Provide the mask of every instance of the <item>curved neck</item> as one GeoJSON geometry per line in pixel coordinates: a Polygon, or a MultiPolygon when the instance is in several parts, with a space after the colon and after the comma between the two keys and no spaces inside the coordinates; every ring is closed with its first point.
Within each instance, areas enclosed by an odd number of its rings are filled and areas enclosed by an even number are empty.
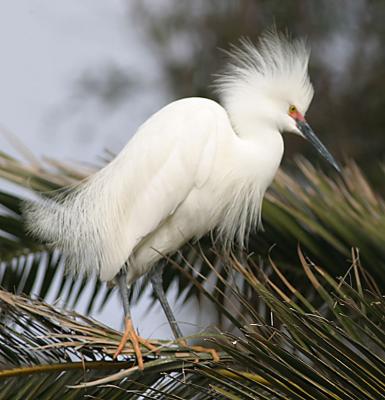
{"type": "Polygon", "coordinates": [[[226,110],[233,128],[236,133],[240,138],[253,140],[256,136],[260,136],[263,132],[275,132],[279,134],[275,116],[269,108],[263,107],[258,108],[250,104],[242,106],[239,104],[228,105],[226,110]]]}

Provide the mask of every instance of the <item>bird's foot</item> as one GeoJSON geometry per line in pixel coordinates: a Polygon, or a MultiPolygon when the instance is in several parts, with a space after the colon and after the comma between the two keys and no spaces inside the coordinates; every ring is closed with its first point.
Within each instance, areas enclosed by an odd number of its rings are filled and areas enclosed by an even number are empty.
{"type": "Polygon", "coordinates": [[[158,348],[152,344],[147,340],[139,336],[133,326],[131,319],[127,318],[125,320],[125,330],[118,347],[113,357],[115,359],[121,354],[126,345],[129,340],[131,343],[137,359],[139,369],[142,370],[144,369],[143,357],[140,345],[141,344],[152,352],[159,352],[158,348]]]}
{"type": "MultiPolygon", "coordinates": [[[[179,339],[178,341],[181,345],[189,348],[199,353],[207,353],[211,355],[214,362],[219,362],[220,360],[220,358],[218,352],[213,348],[208,348],[201,346],[195,345],[191,346],[187,344],[187,342],[183,339],[179,339]]],[[[194,362],[199,362],[199,358],[198,358],[194,360],[196,361],[194,362]]]]}

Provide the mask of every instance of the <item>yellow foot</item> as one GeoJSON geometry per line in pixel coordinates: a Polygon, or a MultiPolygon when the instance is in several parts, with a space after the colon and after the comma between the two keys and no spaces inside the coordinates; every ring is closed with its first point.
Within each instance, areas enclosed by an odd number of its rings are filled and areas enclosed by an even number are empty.
{"type": "Polygon", "coordinates": [[[130,341],[134,350],[137,360],[139,369],[142,370],[144,369],[143,357],[140,345],[141,344],[153,352],[158,352],[159,350],[152,344],[147,340],[139,336],[136,332],[133,326],[131,319],[127,318],[125,320],[125,330],[118,347],[113,357],[115,359],[123,350],[127,342],[130,341]]]}
{"type": "MultiPolygon", "coordinates": [[[[207,348],[202,346],[189,346],[185,340],[181,339],[182,340],[178,340],[178,341],[181,345],[189,348],[197,352],[202,353],[207,353],[211,355],[214,362],[219,362],[220,360],[219,354],[218,353],[215,349],[211,348],[207,348]]],[[[198,358],[194,361],[197,362],[199,361],[199,358],[198,358]]]]}

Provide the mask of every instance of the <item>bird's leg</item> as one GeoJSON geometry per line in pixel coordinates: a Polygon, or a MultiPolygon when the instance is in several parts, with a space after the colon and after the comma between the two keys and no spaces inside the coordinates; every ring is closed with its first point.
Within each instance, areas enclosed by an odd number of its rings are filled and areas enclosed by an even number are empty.
{"type": "Polygon", "coordinates": [[[220,360],[218,353],[215,349],[206,348],[202,346],[188,346],[188,345],[182,334],[173,312],[170,306],[163,288],[163,272],[165,264],[162,260],[153,270],[151,273],[150,278],[153,288],[157,297],[160,302],[174,335],[175,339],[183,346],[188,347],[198,352],[209,353],[212,357],[215,362],[220,360]]]}
{"type": "Polygon", "coordinates": [[[163,288],[163,272],[165,264],[162,260],[153,270],[151,273],[150,279],[155,293],[161,305],[166,316],[175,338],[177,340],[181,339],[183,335],[178,325],[173,312],[170,306],[163,288]]]}
{"type": "Polygon", "coordinates": [[[135,354],[137,358],[138,364],[139,369],[144,370],[143,358],[140,346],[141,343],[151,351],[156,351],[156,347],[143,338],[139,337],[133,326],[131,317],[129,301],[130,288],[127,285],[127,277],[126,273],[123,269],[117,276],[117,280],[118,286],[122,301],[124,310],[125,322],[125,330],[120,342],[117,350],[114,355],[114,359],[121,353],[125,346],[128,340],[131,341],[135,354]]]}
{"type": "Polygon", "coordinates": [[[114,359],[121,353],[129,339],[132,343],[138,362],[139,369],[143,369],[143,359],[137,336],[132,324],[129,301],[130,289],[127,285],[127,276],[125,271],[121,270],[117,276],[118,287],[122,302],[124,311],[125,327],[124,333],[119,344],[118,348],[114,355],[114,359]]]}

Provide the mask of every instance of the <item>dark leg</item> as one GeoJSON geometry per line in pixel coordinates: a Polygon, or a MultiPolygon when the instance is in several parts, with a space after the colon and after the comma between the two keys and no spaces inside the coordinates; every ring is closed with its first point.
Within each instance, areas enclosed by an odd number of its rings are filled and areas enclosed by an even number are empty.
{"type": "MultiPolygon", "coordinates": [[[[183,346],[188,347],[198,352],[209,353],[212,357],[214,361],[218,362],[220,359],[218,354],[215,349],[206,348],[201,346],[188,346],[187,342],[182,338],[182,333],[177,323],[174,315],[169,304],[163,288],[163,273],[165,262],[161,261],[158,265],[154,267],[150,274],[150,279],[154,290],[158,299],[159,300],[167,318],[174,335],[175,339],[183,346]]],[[[200,361],[197,357],[196,362],[200,361]]]]}
{"type": "Polygon", "coordinates": [[[118,274],[116,278],[117,280],[117,284],[120,296],[121,296],[122,304],[123,304],[124,314],[125,318],[131,318],[129,300],[130,292],[130,288],[127,284],[127,276],[126,272],[122,269],[118,274]]]}
{"type": "Polygon", "coordinates": [[[158,299],[162,307],[167,318],[175,338],[175,339],[179,339],[183,336],[181,331],[178,325],[172,310],[169,304],[165,293],[163,287],[163,272],[165,264],[162,260],[159,264],[154,267],[150,274],[150,278],[153,288],[158,299]]]}
{"type": "Polygon", "coordinates": [[[143,370],[144,368],[143,358],[140,346],[142,344],[152,351],[156,351],[156,348],[146,340],[137,335],[132,323],[130,311],[129,300],[130,289],[127,285],[127,277],[126,273],[123,268],[117,276],[117,282],[123,305],[124,310],[125,322],[125,330],[114,357],[115,358],[120,354],[126,345],[127,341],[131,341],[138,363],[139,369],[143,370]]]}

